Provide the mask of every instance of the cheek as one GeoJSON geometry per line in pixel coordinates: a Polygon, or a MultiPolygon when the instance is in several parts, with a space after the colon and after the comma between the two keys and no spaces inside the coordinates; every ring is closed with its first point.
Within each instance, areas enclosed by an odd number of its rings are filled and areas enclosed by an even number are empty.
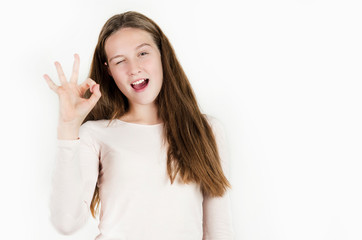
{"type": "Polygon", "coordinates": [[[154,75],[162,79],[163,77],[162,64],[160,60],[161,59],[152,59],[154,60],[150,60],[148,64],[151,64],[148,66],[151,66],[152,71],[154,75]]]}
{"type": "Polygon", "coordinates": [[[118,69],[117,70],[113,69],[111,72],[111,76],[112,76],[115,83],[119,89],[123,92],[127,89],[126,83],[127,84],[126,78],[124,73],[118,69]]]}
{"type": "Polygon", "coordinates": [[[158,68],[160,79],[161,77],[161,83],[163,83],[163,74],[162,63],[160,63],[158,68]]]}
{"type": "Polygon", "coordinates": [[[124,79],[126,79],[125,76],[124,70],[123,72],[122,69],[118,68],[114,69],[111,70],[111,75],[116,82],[124,82],[124,79]]]}

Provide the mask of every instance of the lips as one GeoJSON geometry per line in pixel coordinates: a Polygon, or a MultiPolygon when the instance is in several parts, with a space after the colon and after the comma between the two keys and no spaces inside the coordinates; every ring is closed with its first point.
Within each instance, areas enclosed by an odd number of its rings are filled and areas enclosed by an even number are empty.
{"type": "Polygon", "coordinates": [[[148,84],[149,83],[149,79],[145,78],[141,79],[136,80],[130,84],[132,88],[136,90],[137,92],[137,90],[141,90],[145,88],[148,84]]]}

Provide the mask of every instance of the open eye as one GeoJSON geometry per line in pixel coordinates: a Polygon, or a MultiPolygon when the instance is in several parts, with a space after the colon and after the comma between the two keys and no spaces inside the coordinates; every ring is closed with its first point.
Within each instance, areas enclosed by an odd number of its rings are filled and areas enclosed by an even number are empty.
{"type": "Polygon", "coordinates": [[[140,55],[143,56],[149,54],[146,52],[141,52],[140,55]]]}

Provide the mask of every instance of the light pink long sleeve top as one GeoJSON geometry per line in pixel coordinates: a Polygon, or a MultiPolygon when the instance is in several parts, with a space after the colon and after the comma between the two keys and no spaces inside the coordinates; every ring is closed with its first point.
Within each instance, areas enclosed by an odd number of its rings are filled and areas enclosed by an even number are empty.
{"type": "MultiPolygon", "coordinates": [[[[109,120],[98,120],[85,122],[80,128],[79,139],[75,140],[57,140],[57,150],[54,168],[52,174],[52,186],[49,204],[50,210],[50,220],[55,228],[62,234],[72,234],[81,228],[90,217],[90,205],[96,184],[99,188],[101,203],[100,215],[98,228],[100,232],[94,240],[232,240],[233,236],[229,190],[222,197],[212,198],[204,197],[198,184],[182,184],[177,179],[172,185],[168,176],[166,166],[167,152],[162,143],[162,136],[163,124],[145,125],[125,122],[117,119],[107,127],[109,120]]],[[[226,178],[229,174],[225,136],[222,125],[213,117],[207,116],[215,135],[222,162],[221,162],[226,178]]]]}

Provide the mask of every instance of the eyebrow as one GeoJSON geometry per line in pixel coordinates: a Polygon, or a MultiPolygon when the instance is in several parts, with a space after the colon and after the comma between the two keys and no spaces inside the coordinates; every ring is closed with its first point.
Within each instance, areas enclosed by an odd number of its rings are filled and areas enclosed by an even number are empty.
{"type": "MultiPolygon", "coordinates": [[[[150,46],[151,48],[151,45],[147,43],[143,43],[139,45],[135,48],[136,50],[144,46],[150,46]]],[[[113,60],[113,59],[119,57],[124,56],[122,55],[117,55],[115,56],[114,56],[107,61],[109,62],[113,60]]]]}

